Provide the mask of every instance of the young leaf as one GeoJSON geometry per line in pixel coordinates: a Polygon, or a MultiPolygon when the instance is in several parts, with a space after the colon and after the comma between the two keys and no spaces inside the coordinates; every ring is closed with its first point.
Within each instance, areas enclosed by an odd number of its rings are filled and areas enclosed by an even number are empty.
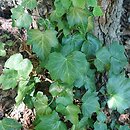
{"type": "Polygon", "coordinates": [[[22,102],[24,99],[27,93],[28,95],[29,91],[31,91],[34,87],[34,83],[30,84],[32,85],[27,85],[28,81],[20,81],[18,85],[18,89],[16,99],[15,97],[16,105],[19,105],[21,102],[22,104],[22,102]]]}
{"type": "Polygon", "coordinates": [[[48,56],[50,52],[52,47],[57,47],[58,45],[58,41],[56,37],[56,32],[52,30],[47,30],[44,32],[42,32],[38,30],[32,29],[33,30],[29,30],[28,33],[28,42],[27,40],[28,44],[29,44],[33,46],[33,50],[37,55],[40,59],[40,60],[44,61],[44,59],[48,56]]]}
{"type": "Polygon", "coordinates": [[[35,0],[23,0],[22,3],[22,5],[26,8],[31,10],[35,8],[37,5],[37,1],[35,0]]]}
{"type": "Polygon", "coordinates": [[[103,13],[100,6],[95,6],[93,10],[94,17],[95,16],[102,16],[103,14],[103,13]]]}
{"type": "Polygon", "coordinates": [[[83,8],[84,10],[85,6],[86,0],[72,0],[73,6],[81,8],[83,8]]]}
{"type": "Polygon", "coordinates": [[[110,96],[110,97],[107,103],[108,103],[108,107],[111,109],[116,110],[117,108],[117,111],[121,113],[126,109],[130,107],[130,99],[129,101],[130,97],[130,79],[125,78],[125,76],[124,75],[114,76],[113,74],[113,76],[109,78],[107,85],[107,91],[110,96]]]}
{"type": "Polygon", "coordinates": [[[68,23],[70,26],[71,27],[75,25],[82,25],[80,26],[85,27],[87,24],[88,13],[84,10],[80,8],[76,7],[71,7],[69,12],[67,16],[68,23]]]}
{"type": "Polygon", "coordinates": [[[98,100],[97,94],[95,92],[91,93],[92,92],[86,92],[83,97],[82,100],[83,102],[82,107],[82,111],[83,115],[89,117],[87,118],[91,117],[91,116],[93,112],[98,112],[100,108],[100,106],[98,100]]]}
{"type": "Polygon", "coordinates": [[[107,130],[107,125],[105,123],[99,122],[96,121],[94,124],[94,130],[107,130]]]}
{"type": "Polygon", "coordinates": [[[18,72],[19,77],[21,77],[26,79],[30,76],[29,75],[31,72],[33,68],[32,63],[31,64],[30,60],[26,59],[23,59],[22,55],[19,53],[17,54],[12,55],[5,63],[5,66],[4,67],[11,69],[17,70],[18,72]]]}
{"type": "Polygon", "coordinates": [[[14,88],[18,85],[17,84],[19,77],[18,72],[15,70],[8,69],[4,69],[3,73],[0,77],[0,84],[2,84],[2,89],[5,90],[12,88],[14,88]]]}
{"type": "Polygon", "coordinates": [[[65,124],[63,122],[59,121],[59,119],[58,112],[57,114],[54,110],[52,113],[52,114],[47,115],[42,117],[41,120],[41,121],[35,128],[35,130],[67,130],[67,128],[65,124]]]}
{"type": "Polygon", "coordinates": [[[32,23],[32,19],[30,15],[27,13],[25,11],[23,7],[19,5],[17,8],[15,8],[11,9],[12,14],[11,18],[13,19],[14,25],[18,27],[20,30],[23,26],[26,30],[27,29],[29,28],[31,23],[32,23]]]}
{"type": "Polygon", "coordinates": [[[34,106],[36,110],[36,112],[38,116],[42,116],[50,113],[51,111],[51,109],[48,105],[48,99],[46,95],[42,95],[44,94],[42,92],[38,92],[35,99],[34,100],[34,106]]]}
{"type": "Polygon", "coordinates": [[[62,81],[69,84],[73,84],[76,79],[77,79],[85,73],[86,73],[89,68],[89,66],[88,62],[87,62],[84,54],[78,51],[74,51],[74,52],[70,54],[66,57],[61,54],[62,53],[57,53],[55,52],[50,54],[49,59],[49,60],[46,67],[49,71],[53,79],[58,80],[60,79],[62,81]]]}
{"type": "Polygon", "coordinates": [[[4,48],[4,44],[0,42],[0,56],[5,56],[6,54],[6,52],[4,48]]]}
{"type": "Polygon", "coordinates": [[[4,120],[0,120],[0,130],[21,130],[22,126],[22,125],[15,120],[14,119],[6,118],[2,119],[4,120]]]}

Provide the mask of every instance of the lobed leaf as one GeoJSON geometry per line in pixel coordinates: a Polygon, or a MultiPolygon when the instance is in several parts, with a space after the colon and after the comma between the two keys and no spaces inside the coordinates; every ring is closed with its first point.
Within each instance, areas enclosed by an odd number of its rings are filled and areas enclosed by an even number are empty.
{"type": "Polygon", "coordinates": [[[40,59],[40,60],[44,61],[45,59],[46,58],[47,58],[50,52],[52,47],[56,48],[58,45],[58,41],[56,37],[56,32],[52,30],[47,30],[44,32],[42,32],[38,30],[32,29],[33,30],[29,30],[28,33],[28,38],[27,40],[28,44],[29,44],[33,46],[33,50],[37,55],[40,59]]]}
{"type": "Polygon", "coordinates": [[[35,0],[23,0],[22,3],[22,5],[26,8],[31,10],[35,8],[37,5],[37,1],[35,0]]]}
{"type": "Polygon", "coordinates": [[[0,130],[21,130],[22,126],[22,125],[15,120],[14,119],[6,118],[2,119],[4,120],[0,120],[0,130]]]}
{"type": "Polygon", "coordinates": [[[12,14],[11,17],[13,20],[13,22],[14,26],[18,27],[20,30],[23,26],[26,30],[27,29],[29,28],[31,23],[32,23],[32,19],[30,15],[26,12],[25,11],[23,7],[19,5],[17,8],[15,8],[11,9],[12,14]]]}
{"type": "Polygon", "coordinates": [[[108,107],[111,109],[116,110],[117,108],[117,111],[121,113],[126,109],[130,107],[130,99],[129,101],[130,95],[130,79],[125,78],[125,76],[124,75],[120,75],[116,76],[114,75],[110,77],[107,84],[107,91],[109,95],[110,96],[108,101],[107,104],[108,102],[108,107]]]}
{"type": "Polygon", "coordinates": [[[86,73],[89,68],[89,66],[88,62],[87,62],[84,54],[78,51],[75,51],[73,52],[67,56],[66,57],[61,54],[62,53],[57,53],[55,52],[50,54],[49,59],[49,60],[46,67],[49,71],[51,75],[54,80],[59,80],[59,79],[64,82],[69,84],[73,84],[76,79],[77,79],[85,73],[86,73]]]}

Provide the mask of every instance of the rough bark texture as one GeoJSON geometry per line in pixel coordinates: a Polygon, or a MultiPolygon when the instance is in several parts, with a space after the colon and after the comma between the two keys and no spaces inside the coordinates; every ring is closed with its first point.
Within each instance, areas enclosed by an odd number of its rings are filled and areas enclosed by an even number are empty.
{"type": "Polygon", "coordinates": [[[104,15],[101,17],[95,18],[95,34],[99,39],[103,41],[104,44],[109,44],[113,41],[121,41],[120,36],[121,36],[120,27],[121,29],[120,21],[122,14],[122,13],[124,10],[122,6],[123,4],[123,0],[100,0],[99,4],[100,4],[103,10],[104,15]]]}

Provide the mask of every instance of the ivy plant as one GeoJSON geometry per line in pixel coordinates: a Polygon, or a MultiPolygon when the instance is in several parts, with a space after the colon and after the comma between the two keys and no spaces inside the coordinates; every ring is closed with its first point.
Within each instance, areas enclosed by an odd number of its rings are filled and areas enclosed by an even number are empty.
{"type": "MultiPolygon", "coordinates": [[[[113,121],[108,121],[108,115],[104,112],[107,110],[111,117],[114,111],[118,112],[119,114],[123,114],[126,109],[130,108],[130,80],[125,73],[125,68],[128,64],[124,46],[114,40],[110,45],[105,45],[93,34],[94,24],[94,17],[102,16],[103,14],[102,10],[97,0],[55,0],[52,2],[53,6],[51,12],[46,17],[40,17],[36,21],[38,28],[34,29],[31,24],[34,20],[32,13],[37,7],[37,0],[23,0],[21,4],[11,10],[12,14],[13,25],[20,29],[23,28],[27,31],[27,39],[26,43],[31,46],[33,52],[39,61],[38,67],[33,67],[33,61],[27,58],[23,58],[22,54],[18,53],[11,56],[5,63],[2,75],[0,77],[0,81],[3,90],[7,90],[17,88],[16,105],[18,105],[23,102],[30,108],[35,110],[35,120],[33,124],[35,130],[87,130],[85,129],[104,130],[117,129],[121,130],[126,129],[126,130],[130,129],[127,124],[123,126],[116,122],[115,120],[113,128],[112,126],[113,121]],[[44,76],[45,80],[38,77],[39,74],[44,76]],[[44,86],[47,78],[50,83],[44,86]],[[37,74],[33,75],[32,71],[37,74]],[[47,75],[43,74],[47,71],[47,75]],[[43,68],[39,70],[38,68],[43,68]]],[[[12,120],[3,119],[0,123],[0,128],[9,127],[3,122],[12,122],[12,120]]],[[[5,56],[4,45],[0,45],[0,52],[1,56],[5,56]]],[[[17,128],[13,129],[19,129],[22,127],[15,122],[17,128]]]]}

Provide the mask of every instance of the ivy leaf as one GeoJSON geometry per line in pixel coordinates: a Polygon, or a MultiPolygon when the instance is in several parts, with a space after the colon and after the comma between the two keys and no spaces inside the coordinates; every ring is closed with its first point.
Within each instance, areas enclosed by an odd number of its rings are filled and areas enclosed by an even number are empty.
{"type": "Polygon", "coordinates": [[[6,54],[6,52],[4,48],[4,44],[0,42],[0,56],[5,56],[6,54]]]}
{"type": "Polygon", "coordinates": [[[103,13],[100,6],[95,6],[93,10],[94,17],[95,16],[102,16],[103,14],[103,13]]]}
{"type": "Polygon", "coordinates": [[[49,88],[49,91],[53,97],[59,96],[61,92],[62,94],[63,90],[64,92],[65,86],[64,84],[60,84],[57,82],[55,82],[51,84],[49,88]]]}
{"type": "Polygon", "coordinates": [[[4,120],[0,120],[0,130],[21,130],[22,126],[22,125],[15,120],[14,119],[6,118],[2,119],[4,120]]]}
{"type": "Polygon", "coordinates": [[[104,68],[109,68],[110,64],[109,66],[110,62],[110,57],[111,57],[110,53],[106,47],[101,48],[98,52],[97,50],[96,57],[96,61],[95,59],[94,63],[98,71],[103,72],[104,70],[104,68]]]}
{"type": "Polygon", "coordinates": [[[34,100],[34,106],[36,110],[36,112],[38,116],[42,116],[46,114],[49,114],[51,111],[51,109],[48,105],[48,99],[46,95],[42,95],[44,94],[42,92],[38,92],[35,99],[34,100]]]}
{"type": "Polygon", "coordinates": [[[81,25],[84,29],[87,24],[88,13],[82,9],[77,7],[73,7],[71,8],[70,9],[70,10],[67,16],[68,23],[70,26],[71,27],[75,25],[81,25]]]}
{"type": "MultiPolygon", "coordinates": [[[[61,1],[62,0],[56,0],[54,3],[56,9],[55,10],[58,17],[62,17],[66,12],[66,10],[63,5],[61,1]],[[61,7],[62,7],[62,8],[61,9],[61,7]]],[[[65,3],[66,3],[66,2],[65,1],[65,3]]]]}
{"type": "Polygon", "coordinates": [[[79,122],[78,118],[79,118],[78,114],[81,113],[79,107],[73,104],[69,104],[69,105],[65,107],[64,105],[60,104],[58,104],[56,108],[57,112],[59,112],[63,115],[64,115],[66,119],[70,121],[72,124],[77,125],[78,121],[79,122]]]}
{"type": "Polygon", "coordinates": [[[102,44],[99,39],[90,33],[87,34],[87,39],[83,44],[81,50],[83,52],[86,54],[87,58],[95,56],[97,51],[101,48],[102,44]]]}
{"type": "Polygon", "coordinates": [[[33,30],[29,30],[28,33],[28,44],[33,45],[33,50],[37,55],[40,59],[40,60],[44,61],[44,59],[48,56],[50,52],[52,47],[54,47],[54,48],[58,46],[58,41],[56,37],[56,32],[52,30],[47,30],[44,32],[38,31],[40,30],[31,29],[33,30]]]}
{"type": "Polygon", "coordinates": [[[125,78],[125,76],[123,75],[116,76],[114,75],[110,77],[107,84],[107,90],[109,91],[107,91],[110,96],[109,99],[107,103],[108,103],[108,107],[111,109],[116,110],[117,108],[117,111],[121,113],[126,109],[130,107],[130,93],[129,95],[130,91],[130,79],[125,78]]]}
{"type": "Polygon", "coordinates": [[[95,112],[99,111],[100,107],[98,100],[97,94],[95,92],[91,93],[92,92],[86,92],[83,97],[82,100],[83,101],[82,108],[82,112],[84,116],[91,117],[92,113],[95,112]]]}
{"type": "Polygon", "coordinates": [[[61,52],[63,55],[67,55],[72,52],[75,51],[79,51],[83,42],[84,39],[83,38],[81,34],[75,34],[73,35],[68,35],[67,37],[63,37],[62,40],[63,47],[61,48],[61,52]]]}
{"type": "Polygon", "coordinates": [[[119,74],[123,68],[127,65],[127,59],[125,55],[125,50],[124,46],[117,43],[118,42],[112,42],[114,43],[110,44],[109,49],[109,51],[111,55],[111,62],[110,60],[111,66],[110,71],[114,73],[115,74],[119,74]]]}
{"type": "Polygon", "coordinates": [[[32,63],[31,64],[30,60],[26,59],[23,59],[23,56],[19,53],[17,54],[15,54],[11,56],[10,57],[5,63],[4,67],[11,69],[17,70],[18,72],[19,77],[22,77],[26,79],[27,77],[28,79],[28,77],[31,72],[33,68],[32,63]]]}
{"type": "Polygon", "coordinates": [[[71,4],[71,0],[60,0],[62,4],[63,7],[67,10],[68,10],[71,4]]]}
{"type": "Polygon", "coordinates": [[[79,107],[73,104],[71,104],[66,107],[67,113],[66,118],[68,121],[69,119],[71,123],[75,125],[78,124],[79,120],[77,119],[79,118],[78,114],[81,113],[79,107]]]}
{"type": "Polygon", "coordinates": [[[97,116],[97,120],[100,122],[105,122],[107,118],[106,119],[106,115],[102,112],[99,112],[97,116]]]}
{"type": "Polygon", "coordinates": [[[93,7],[97,6],[97,0],[87,0],[87,5],[93,7]]]}
{"type": "Polygon", "coordinates": [[[18,85],[17,84],[19,78],[18,73],[16,70],[7,69],[4,69],[3,73],[0,77],[0,84],[2,84],[2,89],[5,90],[12,88],[14,88],[18,85]]]}
{"type": "Polygon", "coordinates": [[[130,129],[128,125],[121,126],[120,124],[119,130],[130,130],[130,129]]]}
{"type": "Polygon", "coordinates": [[[73,84],[76,79],[77,79],[85,73],[89,69],[89,65],[88,62],[87,62],[84,54],[78,51],[74,51],[74,52],[71,53],[73,54],[70,54],[66,57],[61,54],[62,53],[57,53],[55,52],[50,54],[49,59],[49,60],[46,67],[49,71],[53,79],[58,80],[60,79],[62,81],[69,84],[73,84]]]}
{"type": "Polygon", "coordinates": [[[83,86],[85,87],[85,89],[92,92],[96,90],[95,83],[95,73],[94,75],[95,71],[93,70],[88,70],[87,73],[88,74],[86,74],[75,81],[75,82],[74,86],[79,88],[83,86]]]}
{"type": "Polygon", "coordinates": [[[30,15],[29,14],[25,12],[24,8],[21,6],[19,6],[16,8],[11,9],[12,14],[11,18],[13,19],[14,25],[18,27],[20,29],[23,27],[27,29],[29,28],[31,23],[32,23],[32,19],[30,15]]]}
{"type": "Polygon", "coordinates": [[[67,130],[66,126],[63,122],[59,121],[59,119],[58,112],[57,114],[54,110],[52,113],[53,114],[46,115],[41,118],[41,122],[35,127],[35,130],[67,130]]]}
{"type": "Polygon", "coordinates": [[[35,8],[37,5],[37,1],[35,0],[23,0],[22,3],[22,5],[26,8],[31,10],[35,8]]]}
{"type": "Polygon", "coordinates": [[[73,6],[81,8],[83,8],[84,10],[85,6],[86,0],[72,0],[73,6]]]}
{"type": "Polygon", "coordinates": [[[107,125],[105,123],[99,122],[96,121],[94,124],[94,130],[107,130],[107,125]]]}
{"type": "Polygon", "coordinates": [[[18,105],[23,101],[25,97],[29,92],[30,91],[34,88],[34,83],[30,84],[32,85],[27,85],[28,81],[20,81],[18,87],[17,95],[15,99],[16,103],[16,105],[18,105]]]}

